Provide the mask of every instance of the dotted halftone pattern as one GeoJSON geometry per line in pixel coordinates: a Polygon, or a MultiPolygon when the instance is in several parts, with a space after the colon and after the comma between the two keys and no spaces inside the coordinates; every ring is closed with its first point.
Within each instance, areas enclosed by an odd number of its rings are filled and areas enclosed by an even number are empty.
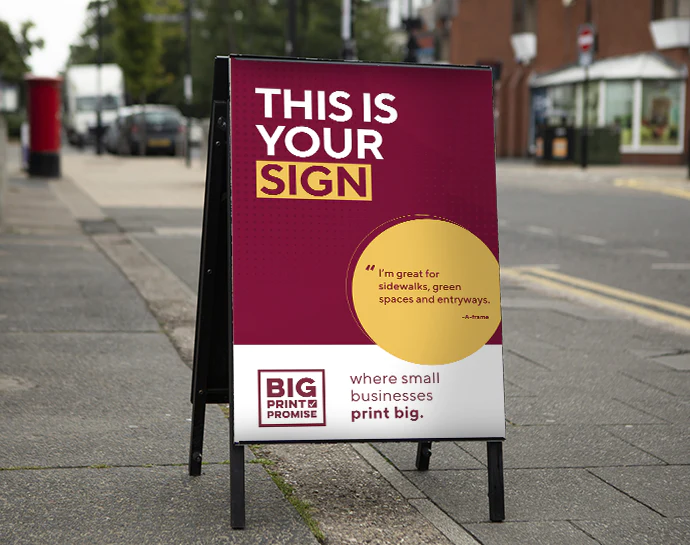
{"type": "MultiPolygon", "coordinates": [[[[482,240],[497,258],[498,250],[491,72],[479,69],[433,68],[231,58],[231,170],[233,218],[233,286],[234,338],[236,344],[372,344],[352,314],[348,300],[348,278],[350,265],[368,234],[392,219],[418,214],[443,217],[465,227],[482,240]],[[256,160],[372,164],[372,201],[297,200],[256,198],[256,160]],[[308,159],[292,157],[280,139],[274,157],[269,156],[256,124],[264,125],[270,134],[278,127],[308,126],[320,134],[326,126],[333,130],[335,149],[341,149],[343,127],[375,129],[382,135],[381,161],[368,154],[365,160],[357,159],[356,151],[338,162],[321,150],[308,159]],[[264,96],[255,92],[256,87],[291,89],[293,99],[304,98],[304,90],[349,93],[354,115],[348,122],[305,120],[298,109],[291,119],[284,119],[281,99],[274,97],[273,118],[264,119],[264,96]],[[392,93],[399,118],[393,124],[365,123],[362,119],[361,96],[365,93],[392,93]]],[[[296,146],[305,150],[310,142],[302,135],[295,139],[296,146]]],[[[500,328],[489,343],[500,343],[500,328]]],[[[458,251],[449,243],[448,252],[458,251]]]]}

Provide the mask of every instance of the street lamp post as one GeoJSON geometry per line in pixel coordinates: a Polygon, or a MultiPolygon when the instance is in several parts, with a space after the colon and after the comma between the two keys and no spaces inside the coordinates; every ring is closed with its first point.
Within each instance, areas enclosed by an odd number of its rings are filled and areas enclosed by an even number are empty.
{"type": "Polygon", "coordinates": [[[96,0],[94,3],[97,13],[97,25],[98,47],[97,70],[97,105],[96,142],[96,154],[101,156],[103,152],[102,145],[103,128],[102,117],[102,80],[103,48],[103,34],[101,8],[101,0],[96,0]]]}
{"type": "MultiPolygon", "coordinates": [[[[156,22],[165,23],[184,24],[186,39],[185,53],[186,61],[186,73],[183,79],[185,105],[190,110],[193,97],[192,70],[192,37],[191,33],[192,19],[204,19],[203,12],[194,12],[193,7],[193,0],[186,0],[185,9],[184,13],[176,13],[172,14],[168,13],[146,13],[142,16],[144,21],[152,23],[156,22]]],[[[185,151],[186,163],[189,168],[191,165],[191,116],[189,110],[186,123],[185,151]]]]}
{"type": "Polygon", "coordinates": [[[185,154],[186,166],[191,167],[191,107],[193,95],[192,78],[192,50],[191,37],[192,15],[192,8],[193,0],[187,0],[185,23],[186,41],[186,50],[187,72],[184,78],[184,89],[185,103],[187,107],[187,117],[185,141],[185,154]]]}
{"type": "Polygon", "coordinates": [[[287,37],[285,45],[285,50],[286,56],[290,56],[294,57],[297,56],[296,38],[297,28],[297,9],[296,0],[288,0],[288,18],[287,37]]]}
{"type": "Polygon", "coordinates": [[[406,55],[403,62],[414,63],[418,62],[417,52],[418,46],[415,34],[415,30],[421,27],[421,22],[418,18],[413,18],[412,14],[413,10],[413,4],[412,0],[408,0],[408,13],[407,19],[403,19],[403,23],[406,28],[408,36],[406,55]]]}
{"type": "Polygon", "coordinates": [[[356,44],[354,36],[354,23],[355,13],[354,8],[356,0],[342,0],[341,36],[343,41],[343,60],[357,60],[356,49],[356,44]]]}

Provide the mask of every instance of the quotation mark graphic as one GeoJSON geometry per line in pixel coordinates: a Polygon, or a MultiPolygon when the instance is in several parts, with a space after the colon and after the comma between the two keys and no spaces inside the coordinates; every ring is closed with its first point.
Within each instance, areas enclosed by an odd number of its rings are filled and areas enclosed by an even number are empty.
{"type": "Polygon", "coordinates": [[[366,270],[369,271],[374,271],[375,269],[375,265],[368,265],[367,267],[366,265],[366,270]]]}

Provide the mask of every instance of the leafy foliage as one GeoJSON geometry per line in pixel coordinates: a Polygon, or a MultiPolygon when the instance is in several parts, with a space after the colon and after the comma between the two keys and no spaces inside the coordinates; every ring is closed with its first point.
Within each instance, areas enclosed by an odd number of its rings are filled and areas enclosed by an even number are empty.
{"type": "Polygon", "coordinates": [[[157,26],[144,20],[144,15],[151,12],[153,5],[152,0],[117,0],[113,13],[115,28],[116,59],[124,73],[126,87],[133,97],[141,97],[144,101],[147,95],[170,82],[165,76],[160,60],[162,53],[162,41],[157,26]]]}
{"type": "MultiPolygon", "coordinates": [[[[98,62],[98,31],[96,11],[94,1],[88,6],[93,8],[88,10],[85,29],[81,34],[78,43],[70,46],[70,54],[67,65],[88,64],[94,64],[98,62]]],[[[101,22],[103,58],[103,63],[116,63],[116,55],[114,9],[117,0],[102,0],[101,16],[101,22]]]]}
{"type": "Polygon", "coordinates": [[[40,38],[33,40],[29,37],[29,33],[35,25],[30,21],[26,21],[21,24],[18,38],[13,35],[9,26],[6,22],[0,20],[0,74],[5,81],[19,83],[30,70],[27,62],[34,48],[41,49],[44,47],[44,41],[40,38]]]}
{"type": "MultiPolygon", "coordinates": [[[[210,105],[213,60],[215,56],[236,53],[276,56],[284,56],[288,13],[287,2],[283,0],[195,0],[195,4],[206,16],[204,20],[195,22],[193,29],[193,73],[196,111],[207,116],[210,105]]],[[[341,58],[343,44],[340,36],[341,14],[342,7],[341,0],[297,0],[297,37],[295,47],[295,56],[337,59],[341,58]]],[[[400,54],[392,47],[385,12],[367,2],[358,1],[356,5],[355,20],[355,34],[358,57],[363,60],[387,61],[401,60],[400,54]]]]}
{"type": "MultiPolygon", "coordinates": [[[[173,104],[184,110],[183,78],[187,68],[185,24],[170,22],[151,23],[143,20],[144,13],[183,14],[188,0],[101,0],[105,7],[102,24],[104,62],[117,62],[123,67],[130,96],[138,100],[145,92],[149,101],[173,104]]],[[[284,56],[289,4],[284,0],[193,0],[194,13],[201,15],[192,20],[192,73],[194,85],[194,101],[190,114],[198,116],[207,116],[210,108],[213,60],[215,56],[236,53],[276,56],[284,56]]],[[[297,0],[297,36],[294,55],[298,56],[341,59],[343,45],[340,36],[341,0],[297,0]]],[[[389,61],[401,59],[400,54],[391,47],[385,12],[366,1],[356,1],[355,30],[358,57],[363,60],[389,61]]],[[[78,44],[72,47],[70,64],[97,62],[97,31],[93,12],[78,44]]]]}

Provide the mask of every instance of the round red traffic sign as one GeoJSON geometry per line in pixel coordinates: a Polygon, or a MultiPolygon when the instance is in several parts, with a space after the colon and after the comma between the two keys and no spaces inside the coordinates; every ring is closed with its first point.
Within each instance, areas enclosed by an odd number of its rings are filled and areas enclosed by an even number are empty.
{"type": "Polygon", "coordinates": [[[593,49],[594,43],[594,31],[591,25],[583,25],[578,29],[577,42],[578,48],[580,52],[585,53],[589,52],[593,49]]]}

